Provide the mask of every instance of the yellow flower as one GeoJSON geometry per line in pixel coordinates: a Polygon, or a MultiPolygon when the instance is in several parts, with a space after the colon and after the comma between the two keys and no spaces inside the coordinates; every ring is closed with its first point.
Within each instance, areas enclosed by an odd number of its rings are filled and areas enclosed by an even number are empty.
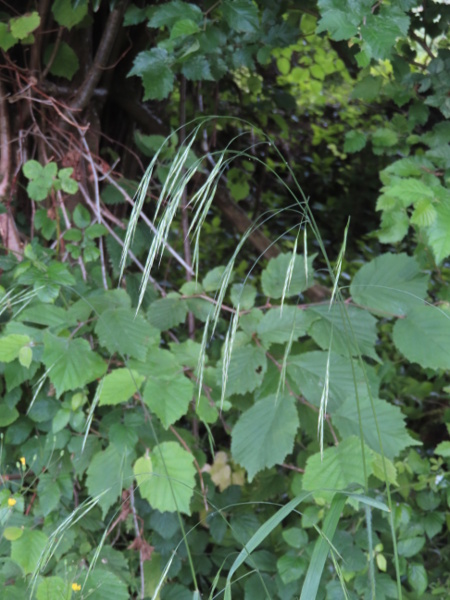
{"type": "Polygon", "coordinates": [[[25,457],[20,457],[19,460],[22,466],[25,467],[26,463],[26,461],[25,457]]]}
{"type": "Polygon", "coordinates": [[[8,498],[8,505],[9,507],[13,507],[16,503],[17,501],[13,498],[9,497],[11,498],[8,498]]]}
{"type": "Polygon", "coordinates": [[[72,590],[76,592],[81,590],[81,585],[80,585],[76,583],[72,583],[72,590]]]}

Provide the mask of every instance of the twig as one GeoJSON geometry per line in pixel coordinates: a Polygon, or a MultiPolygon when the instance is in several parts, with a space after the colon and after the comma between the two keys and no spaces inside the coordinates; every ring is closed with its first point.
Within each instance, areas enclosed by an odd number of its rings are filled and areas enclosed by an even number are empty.
{"type": "Polygon", "coordinates": [[[41,75],[40,79],[45,79],[53,64],[58,52],[61,42],[64,29],[61,25],[58,31],[57,37],[51,54],[48,61],[47,65],[41,75]]]}
{"type": "Polygon", "coordinates": [[[410,34],[410,37],[420,45],[426,53],[431,59],[435,59],[436,57],[433,53],[430,48],[427,44],[425,40],[422,40],[413,30],[410,34]]]}
{"type": "MultiPolygon", "coordinates": [[[[96,207],[91,201],[87,192],[83,185],[79,182],[79,188],[86,202],[90,208],[94,211],[96,207]]],[[[102,223],[114,239],[123,247],[124,245],[123,241],[120,238],[108,224],[103,220],[102,223]]],[[[131,250],[128,250],[128,255],[135,264],[137,265],[141,272],[145,272],[144,266],[136,257],[131,250]]],[[[164,298],[166,295],[165,290],[155,281],[153,277],[149,276],[149,280],[152,284],[161,294],[164,298]]]]}
{"type": "MultiPolygon", "coordinates": [[[[141,535],[139,527],[135,505],[134,490],[133,484],[131,485],[129,491],[129,496],[130,506],[133,518],[133,521],[136,533],[136,538],[141,541],[141,535]]],[[[141,600],[143,600],[145,596],[145,580],[144,567],[143,550],[141,545],[139,545],[139,555],[140,575],[141,587],[140,596],[141,600]]]]}
{"type": "MultiPolygon", "coordinates": [[[[97,220],[100,225],[102,222],[100,203],[99,184],[98,180],[97,171],[88,145],[86,141],[85,136],[80,133],[81,140],[84,147],[86,151],[87,158],[90,164],[92,172],[94,183],[94,188],[96,211],[97,220]]],[[[99,247],[101,263],[102,278],[104,289],[107,291],[108,287],[106,270],[105,261],[103,243],[103,237],[99,237],[99,247]]]]}
{"type": "MultiPolygon", "coordinates": [[[[179,264],[183,266],[186,271],[190,270],[191,275],[195,274],[193,270],[187,263],[167,242],[168,241],[163,241],[164,246],[167,250],[175,259],[179,264]]],[[[104,178],[110,183],[119,191],[120,191],[124,198],[127,203],[134,207],[134,201],[126,191],[126,190],[121,187],[109,174],[104,174],[104,178]]],[[[157,230],[157,229],[150,219],[141,211],[140,217],[146,224],[155,235],[157,230]]]]}

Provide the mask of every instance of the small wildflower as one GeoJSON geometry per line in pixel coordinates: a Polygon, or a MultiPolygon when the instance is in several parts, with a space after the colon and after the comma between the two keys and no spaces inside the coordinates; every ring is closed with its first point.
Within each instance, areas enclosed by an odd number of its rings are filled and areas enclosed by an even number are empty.
{"type": "Polygon", "coordinates": [[[81,590],[81,585],[76,583],[72,583],[72,587],[71,585],[73,591],[77,592],[81,590]]]}
{"type": "Polygon", "coordinates": [[[19,460],[22,466],[25,467],[26,463],[26,461],[25,457],[20,457],[19,460]]]}
{"type": "Polygon", "coordinates": [[[13,498],[8,498],[8,505],[9,507],[13,507],[16,503],[17,501],[13,498]]]}

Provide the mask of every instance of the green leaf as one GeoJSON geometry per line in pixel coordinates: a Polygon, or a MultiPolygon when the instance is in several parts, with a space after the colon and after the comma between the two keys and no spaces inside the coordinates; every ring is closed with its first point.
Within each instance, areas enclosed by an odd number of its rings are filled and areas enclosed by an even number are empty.
{"type": "Polygon", "coordinates": [[[151,8],[148,13],[149,20],[147,25],[154,28],[165,26],[172,27],[180,20],[190,20],[196,23],[201,23],[203,16],[202,10],[198,6],[178,0],[169,1],[160,6],[151,8]]]}
{"type": "Polygon", "coordinates": [[[367,140],[366,135],[359,131],[353,130],[346,133],[345,138],[344,146],[343,150],[347,153],[353,153],[357,152],[361,150],[365,147],[367,140]]]}
{"type": "Polygon", "coordinates": [[[450,255],[450,237],[449,233],[450,229],[450,197],[449,197],[435,205],[436,217],[432,224],[427,228],[428,241],[431,246],[437,262],[439,264],[450,255]]]}
{"type": "MultiPolygon", "coordinates": [[[[262,288],[265,295],[277,299],[282,297],[290,262],[292,258],[292,254],[282,254],[269,261],[268,265],[262,274],[262,288]]],[[[296,255],[289,287],[286,292],[286,297],[296,296],[313,284],[313,275],[312,264],[314,256],[308,257],[308,279],[306,276],[305,261],[303,255],[296,255]]]]}
{"type": "Polygon", "coordinates": [[[375,345],[377,341],[376,320],[368,311],[352,306],[342,306],[334,303],[331,309],[326,305],[316,307],[307,311],[313,323],[309,326],[308,332],[317,344],[323,349],[327,350],[331,347],[332,351],[343,356],[357,356],[361,353],[379,362],[379,358],[375,351],[375,345]],[[319,319],[312,319],[317,315],[319,319]]]}
{"type": "Polygon", "coordinates": [[[108,511],[118,500],[123,488],[131,486],[131,468],[126,461],[126,457],[123,452],[119,451],[115,445],[111,444],[104,450],[94,455],[87,470],[87,475],[86,484],[89,494],[94,498],[99,498],[99,502],[104,518],[108,511]]]}
{"type": "Polygon", "coordinates": [[[182,65],[181,71],[185,77],[189,80],[194,81],[213,81],[214,78],[211,72],[210,65],[206,57],[202,56],[194,55],[196,56],[191,56],[183,62],[183,67],[182,65]]]}
{"type": "Polygon", "coordinates": [[[312,320],[310,313],[295,306],[284,306],[283,309],[279,308],[273,308],[268,310],[264,315],[257,327],[256,332],[267,349],[271,344],[288,342],[292,336],[294,341],[305,335],[306,331],[312,320]]]}
{"type": "Polygon", "coordinates": [[[191,513],[189,504],[194,492],[196,471],[193,462],[193,455],[184,450],[177,442],[165,442],[156,446],[149,456],[150,463],[137,462],[138,470],[137,474],[135,465],[135,472],[140,489],[141,496],[147,500],[153,508],[163,512],[173,512],[178,511],[190,515],[191,513]],[[147,478],[148,483],[142,487],[147,478]]]}
{"type": "Polygon", "coordinates": [[[302,577],[306,571],[308,564],[306,558],[299,556],[285,554],[277,560],[277,570],[280,577],[284,584],[287,584],[296,581],[302,577]]]}
{"type": "Polygon", "coordinates": [[[361,395],[359,399],[359,414],[358,413],[358,406],[355,398],[346,398],[337,411],[332,413],[333,424],[338,428],[342,438],[360,435],[359,415],[360,415],[362,423],[362,431],[364,439],[368,446],[378,453],[383,454],[390,459],[396,458],[402,450],[412,445],[419,445],[416,441],[408,435],[404,422],[405,418],[402,413],[400,408],[378,398],[373,398],[373,409],[370,399],[367,395],[361,395]],[[382,446],[381,450],[376,425],[378,423],[382,446]],[[372,412],[375,411],[376,421],[372,412]]]}
{"type": "Polygon", "coordinates": [[[7,23],[0,23],[0,48],[6,52],[17,43],[17,40],[12,34],[7,23]]]}
{"type": "Polygon", "coordinates": [[[412,309],[421,304],[427,293],[428,276],[420,272],[420,268],[415,259],[403,253],[396,255],[388,253],[379,256],[362,267],[355,276],[350,287],[350,292],[355,302],[375,312],[392,316],[404,316],[412,309]]]}
{"type": "Polygon", "coordinates": [[[404,178],[400,179],[396,179],[394,184],[383,188],[383,189],[387,195],[401,200],[403,208],[415,203],[425,199],[432,200],[434,195],[432,189],[421,181],[415,178],[404,178]]]}
{"type": "Polygon", "coordinates": [[[76,7],[72,6],[71,0],[55,0],[52,4],[52,11],[55,19],[59,25],[66,27],[70,30],[74,26],[81,22],[87,14],[88,10],[88,0],[81,0],[76,7]]]}
{"type": "MultiPolygon", "coordinates": [[[[303,489],[313,491],[315,496],[330,502],[335,492],[331,490],[344,490],[352,484],[358,484],[363,488],[365,484],[363,462],[361,450],[361,443],[358,437],[353,436],[344,440],[337,446],[330,447],[323,452],[323,461],[319,453],[310,456],[307,461],[303,478],[303,489]]],[[[373,473],[370,463],[371,452],[366,446],[365,450],[366,470],[367,477],[373,473]]]]}
{"type": "MultiPolygon", "coordinates": [[[[336,41],[346,40],[356,35],[359,21],[358,16],[354,15],[351,10],[344,11],[339,8],[330,8],[325,5],[321,10],[322,17],[319,21],[316,33],[320,33],[324,31],[329,31],[331,38],[336,41]]],[[[347,7],[343,6],[341,7],[344,9],[347,7]]],[[[319,1],[319,7],[321,4],[319,1]]]]}
{"type": "MultiPolygon", "coordinates": [[[[128,585],[116,574],[109,570],[96,566],[96,568],[91,570],[83,589],[86,593],[86,597],[90,600],[129,600],[128,585]]],[[[76,595],[72,594],[72,600],[76,600],[76,595]]]]}
{"type": "Polygon", "coordinates": [[[378,146],[383,148],[395,146],[398,142],[398,134],[394,130],[386,128],[381,128],[376,130],[372,135],[372,142],[374,146],[378,146]]]}
{"type": "MultiPolygon", "coordinates": [[[[267,368],[267,361],[264,349],[253,344],[249,344],[233,349],[230,363],[228,367],[228,378],[227,382],[226,395],[241,394],[255,390],[261,383],[267,368]]],[[[222,369],[219,369],[218,376],[218,384],[222,384],[222,369]]]]}
{"type": "Polygon", "coordinates": [[[190,402],[194,395],[194,387],[191,381],[181,374],[174,377],[169,377],[149,378],[144,391],[143,400],[147,405],[159,418],[166,429],[187,413],[190,402]]]}
{"type": "Polygon", "coordinates": [[[429,306],[420,306],[409,311],[406,319],[399,319],[395,324],[393,332],[393,339],[396,346],[408,360],[420,364],[423,368],[440,369],[450,369],[450,314],[437,307],[429,306]]]}
{"type": "Polygon", "coordinates": [[[436,454],[447,458],[450,457],[450,442],[448,441],[444,441],[442,442],[441,442],[436,446],[435,453],[436,454]]]}
{"type": "Polygon", "coordinates": [[[148,319],[151,324],[160,331],[164,331],[176,326],[184,322],[187,316],[188,308],[185,300],[184,300],[177,294],[169,294],[165,297],[152,303],[149,307],[147,314],[148,319]]]}
{"type": "Polygon", "coordinates": [[[25,529],[21,537],[11,543],[11,559],[19,565],[25,574],[31,574],[36,568],[41,555],[46,547],[48,540],[47,536],[41,531],[25,529]]]}
{"type": "Polygon", "coordinates": [[[101,313],[95,327],[95,331],[98,336],[100,344],[112,353],[118,353],[122,356],[130,356],[142,361],[145,360],[147,352],[149,346],[159,342],[159,332],[153,327],[140,315],[135,315],[131,309],[117,307],[119,308],[112,308],[101,313]]]}
{"type": "Polygon", "coordinates": [[[20,364],[27,369],[30,367],[32,361],[32,357],[33,353],[31,347],[27,346],[25,346],[20,349],[18,357],[20,364]]]}
{"type": "Polygon", "coordinates": [[[14,541],[18,539],[23,535],[24,529],[20,527],[16,527],[12,526],[14,527],[9,527],[5,528],[3,532],[3,536],[6,540],[10,541],[14,541]]]}
{"type": "MultiPolygon", "coordinates": [[[[314,351],[295,356],[290,356],[288,360],[287,374],[293,390],[300,393],[310,402],[316,406],[320,406],[320,401],[323,393],[328,359],[328,352],[314,351]]],[[[363,371],[356,361],[351,362],[347,357],[339,356],[331,351],[329,366],[329,410],[336,410],[342,403],[346,397],[355,397],[355,384],[358,388],[360,393],[367,393],[367,388],[363,371]]]]}
{"type": "Polygon", "coordinates": [[[350,96],[353,99],[359,99],[365,102],[371,102],[377,99],[380,93],[382,85],[382,77],[375,77],[369,74],[356,84],[353,89],[350,96]]]}
{"type": "Polygon", "coordinates": [[[145,378],[137,373],[136,371],[125,368],[119,368],[106,375],[99,384],[100,390],[99,401],[99,405],[115,405],[129,400],[139,389],[145,378]]]}
{"type": "MultiPolygon", "coordinates": [[[[79,62],[77,54],[74,51],[66,42],[61,42],[59,46],[55,57],[50,67],[49,72],[53,75],[71,80],[79,68],[79,62]]],[[[47,66],[55,49],[55,44],[49,44],[46,48],[44,54],[44,62],[47,66]]]]}
{"type": "Polygon", "coordinates": [[[27,346],[31,343],[31,339],[26,335],[16,334],[12,334],[7,336],[0,339],[0,361],[7,363],[10,362],[19,357],[21,351],[23,347],[27,346]]]}
{"type": "Polygon", "coordinates": [[[283,462],[287,454],[292,452],[296,433],[299,425],[299,421],[294,398],[287,395],[281,395],[278,399],[274,396],[270,396],[262,400],[257,401],[255,405],[241,415],[233,429],[231,448],[233,459],[244,467],[248,473],[249,481],[253,480],[255,474],[263,469],[283,462]]]}
{"type": "Polygon", "coordinates": [[[176,22],[171,29],[170,35],[170,39],[176,39],[180,37],[191,35],[199,31],[199,25],[191,19],[187,18],[183,18],[176,22]]]}
{"type": "Polygon", "coordinates": [[[382,60],[389,57],[393,46],[398,38],[406,35],[408,31],[410,20],[408,16],[400,9],[394,6],[389,8],[382,6],[378,14],[368,14],[364,24],[361,28],[361,32],[364,42],[364,49],[369,52],[373,58],[382,60]]]}
{"type": "Polygon", "coordinates": [[[159,48],[152,48],[151,50],[140,52],[134,60],[133,67],[127,76],[135,75],[141,77],[144,88],[144,95],[143,100],[162,100],[168,97],[174,86],[174,74],[171,68],[172,63],[169,55],[166,50],[159,48]]]}
{"type": "Polygon", "coordinates": [[[61,577],[54,576],[43,578],[36,589],[36,596],[37,600],[71,600],[72,596],[72,591],[69,583],[64,581],[61,577]]]}
{"type": "Polygon", "coordinates": [[[57,482],[54,480],[54,476],[45,473],[40,475],[37,490],[39,501],[39,505],[43,515],[46,516],[56,509],[60,502],[61,496],[61,492],[57,482]]]}
{"type": "Polygon", "coordinates": [[[306,546],[308,542],[308,536],[305,530],[297,527],[290,527],[292,528],[282,530],[282,536],[286,543],[293,548],[299,549],[306,546]]]}
{"type": "Polygon", "coordinates": [[[83,229],[87,228],[91,222],[91,214],[82,204],[78,203],[73,213],[73,219],[74,223],[78,228],[83,229]]]}
{"type": "Polygon", "coordinates": [[[230,27],[231,28],[238,32],[247,33],[255,33],[259,27],[259,21],[258,10],[255,4],[250,0],[224,0],[221,6],[224,18],[230,27]]]}
{"type": "Polygon", "coordinates": [[[30,33],[39,27],[40,23],[40,17],[37,11],[32,12],[15,18],[10,19],[10,29],[11,33],[15,38],[19,40],[23,40],[28,37],[30,33]]]}
{"type": "Polygon", "coordinates": [[[428,580],[427,573],[425,567],[421,564],[413,563],[407,564],[407,576],[408,582],[411,587],[419,597],[424,594],[428,586],[428,580]]]}
{"type": "Polygon", "coordinates": [[[107,366],[101,357],[92,351],[88,342],[83,339],[69,339],[57,337],[45,331],[44,338],[44,351],[42,360],[49,372],[49,376],[55,388],[58,397],[65,391],[79,388],[102,376],[106,370],[107,366]]]}
{"type": "MultiPolygon", "coordinates": [[[[437,216],[437,212],[430,199],[424,199],[417,202],[413,212],[410,219],[411,223],[419,226],[420,227],[427,227],[433,224],[436,220],[437,216]]],[[[449,245],[449,254],[450,252],[450,243],[449,245]]],[[[445,237],[445,243],[447,240],[445,237]]]]}
{"type": "Polygon", "coordinates": [[[216,291],[220,288],[223,276],[227,267],[222,266],[218,266],[213,269],[207,273],[202,282],[202,287],[205,292],[211,292],[216,291]]]}
{"type": "Polygon", "coordinates": [[[236,283],[231,286],[230,296],[232,303],[235,308],[239,305],[241,310],[248,310],[252,309],[255,303],[257,292],[256,288],[250,284],[246,284],[236,283]]]}
{"type": "Polygon", "coordinates": [[[399,555],[408,558],[419,554],[426,542],[426,538],[421,536],[414,537],[408,538],[399,541],[397,546],[399,555]]]}
{"type": "Polygon", "coordinates": [[[7,427],[16,421],[19,417],[19,413],[16,408],[8,406],[2,403],[0,406],[0,427],[7,427]]]}

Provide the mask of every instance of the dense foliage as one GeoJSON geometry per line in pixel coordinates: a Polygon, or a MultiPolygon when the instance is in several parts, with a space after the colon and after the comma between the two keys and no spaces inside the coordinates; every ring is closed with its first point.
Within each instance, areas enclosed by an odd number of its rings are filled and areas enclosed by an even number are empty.
{"type": "Polygon", "coordinates": [[[21,0],[0,10],[0,145],[1,238],[0,405],[0,584],[4,600],[123,599],[183,600],[205,598],[281,599],[447,599],[450,592],[450,476],[450,423],[448,371],[450,367],[450,125],[450,6],[443,2],[325,0],[298,2],[235,0],[188,3],[180,1],[21,0]]]}

